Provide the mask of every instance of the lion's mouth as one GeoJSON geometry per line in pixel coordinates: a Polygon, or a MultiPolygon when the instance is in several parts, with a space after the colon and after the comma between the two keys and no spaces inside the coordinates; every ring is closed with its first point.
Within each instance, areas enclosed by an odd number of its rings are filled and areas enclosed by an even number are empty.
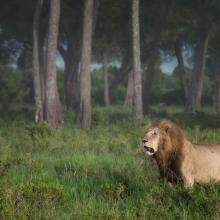
{"type": "Polygon", "coordinates": [[[145,146],[144,147],[145,149],[147,154],[150,155],[150,156],[155,154],[156,152],[153,148],[145,146]]]}

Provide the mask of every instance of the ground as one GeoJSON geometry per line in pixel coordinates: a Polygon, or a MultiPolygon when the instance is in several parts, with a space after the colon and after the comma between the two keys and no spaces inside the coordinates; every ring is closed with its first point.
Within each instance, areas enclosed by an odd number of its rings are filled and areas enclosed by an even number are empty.
{"type": "Polygon", "coordinates": [[[220,116],[205,110],[192,115],[183,112],[181,108],[174,107],[166,108],[154,108],[142,122],[134,123],[131,118],[131,114],[126,108],[116,107],[108,109],[96,107],[93,112],[93,129],[84,131],[73,125],[72,120],[73,116],[72,112],[66,112],[67,123],[61,128],[53,129],[44,124],[35,125],[27,113],[23,114],[4,116],[0,120],[0,219],[103,219],[207,219],[220,219],[220,186],[212,184],[206,185],[195,185],[194,189],[186,190],[181,183],[173,188],[169,187],[166,181],[159,179],[157,166],[145,153],[141,145],[141,138],[144,133],[147,122],[153,118],[162,117],[167,117],[173,120],[181,127],[192,142],[199,143],[220,143],[220,116]]]}

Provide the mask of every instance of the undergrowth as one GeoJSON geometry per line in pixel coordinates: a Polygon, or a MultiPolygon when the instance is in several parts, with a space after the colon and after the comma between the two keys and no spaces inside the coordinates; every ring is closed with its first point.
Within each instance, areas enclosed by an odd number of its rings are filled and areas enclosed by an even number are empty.
{"type": "Polygon", "coordinates": [[[63,127],[55,129],[49,127],[44,123],[36,125],[30,120],[24,117],[15,117],[11,120],[0,119],[0,219],[108,219],[220,219],[220,185],[196,185],[192,190],[187,190],[180,184],[173,188],[169,187],[166,181],[159,178],[157,167],[154,161],[145,154],[140,143],[141,138],[149,121],[155,118],[162,117],[170,118],[181,126],[189,139],[193,142],[205,142],[220,143],[220,116],[204,111],[198,112],[193,116],[177,108],[153,109],[143,121],[137,123],[133,122],[131,114],[127,109],[118,107],[109,109],[98,107],[93,111],[93,127],[89,130],[81,130],[73,123],[71,111],[66,113],[67,122],[63,127]]]}

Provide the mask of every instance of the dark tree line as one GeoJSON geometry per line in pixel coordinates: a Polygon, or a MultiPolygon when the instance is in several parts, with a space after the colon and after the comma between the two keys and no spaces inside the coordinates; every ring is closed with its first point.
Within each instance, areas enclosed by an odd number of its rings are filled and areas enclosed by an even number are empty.
{"type": "Polygon", "coordinates": [[[117,86],[122,82],[127,85],[127,89],[124,103],[131,108],[135,119],[143,119],[143,113],[147,113],[154,97],[152,91],[156,76],[158,67],[161,61],[161,52],[176,58],[178,65],[177,71],[182,92],[182,98],[186,111],[195,112],[200,108],[202,101],[204,76],[208,74],[213,83],[214,90],[213,99],[213,104],[217,112],[220,112],[220,94],[219,65],[220,55],[219,51],[220,23],[220,5],[219,1],[209,0],[202,1],[196,0],[192,1],[186,0],[156,0],[152,1],[136,0],[61,0],[48,0],[22,1],[14,0],[10,2],[3,2],[1,10],[0,55],[1,63],[11,63],[12,58],[16,53],[18,68],[32,68],[35,106],[35,122],[46,120],[50,125],[57,126],[64,122],[63,109],[57,84],[57,71],[56,67],[57,53],[61,56],[64,62],[64,103],[66,108],[75,109],[78,114],[77,120],[82,128],[90,128],[92,111],[91,90],[91,63],[102,63],[104,104],[108,107],[112,104],[117,86]],[[183,51],[190,47],[192,51],[192,73],[189,78],[183,51]],[[110,76],[108,70],[109,65],[115,60],[120,64],[113,79],[109,80],[110,76]],[[32,65],[30,65],[30,54],[32,54],[32,65]]]}

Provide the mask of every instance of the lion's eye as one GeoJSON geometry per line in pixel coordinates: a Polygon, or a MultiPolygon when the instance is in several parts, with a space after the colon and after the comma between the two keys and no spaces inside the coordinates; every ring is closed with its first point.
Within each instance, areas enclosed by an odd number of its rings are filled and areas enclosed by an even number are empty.
{"type": "Polygon", "coordinates": [[[157,134],[155,130],[153,134],[155,137],[157,134]]]}

